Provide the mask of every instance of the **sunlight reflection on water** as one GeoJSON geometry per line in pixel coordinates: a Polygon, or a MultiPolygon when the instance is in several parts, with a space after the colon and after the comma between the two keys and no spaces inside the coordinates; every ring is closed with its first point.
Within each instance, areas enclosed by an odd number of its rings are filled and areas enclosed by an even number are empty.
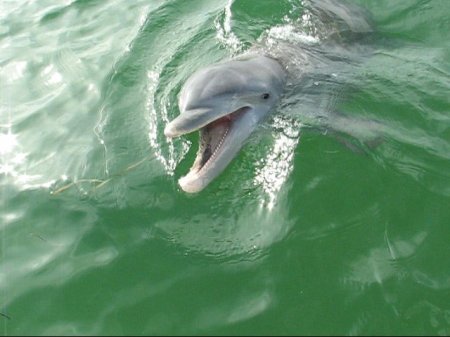
{"type": "Polygon", "coordinates": [[[263,167],[257,169],[254,182],[257,186],[261,185],[268,198],[262,202],[270,210],[273,208],[277,197],[283,185],[288,178],[293,168],[293,159],[296,147],[299,141],[301,123],[285,119],[279,115],[274,118],[273,127],[280,130],[275,137],[273,148],[269,152],[266,158],[262,159],[263,167]]]}

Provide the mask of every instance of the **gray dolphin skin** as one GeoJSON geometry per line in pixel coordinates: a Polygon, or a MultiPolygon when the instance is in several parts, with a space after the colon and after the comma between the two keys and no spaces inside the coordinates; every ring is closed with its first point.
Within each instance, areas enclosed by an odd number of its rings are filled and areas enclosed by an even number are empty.
{"type": "Polygon", "coordinates": [[[199,192],[221,173],[241,149],[247,139],[256,127],[270,112],[281,96],[286,82],[286,72],[279,62],[270,57],[257,54],[251,54],[236,59],[208,66],[193,74],[187,81],[182,89],[179,101],[180,115],[167,125],[164,132],[167,137],[176,137],[200,130],[200,145],[195,161],[188,174],[179,180],[180,187],[186,192],[191,193],[199,192]]]}

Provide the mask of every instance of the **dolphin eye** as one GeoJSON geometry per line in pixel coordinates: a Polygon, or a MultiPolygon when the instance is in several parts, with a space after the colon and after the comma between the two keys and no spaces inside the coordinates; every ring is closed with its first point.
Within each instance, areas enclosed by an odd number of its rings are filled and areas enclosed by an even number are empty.
{"type": "Polygon", "coordinates": [[[271,96],[270,95],[269,93],[264,93],[262,96],[262,98],[266,100],[267,99],[271,96]]]}

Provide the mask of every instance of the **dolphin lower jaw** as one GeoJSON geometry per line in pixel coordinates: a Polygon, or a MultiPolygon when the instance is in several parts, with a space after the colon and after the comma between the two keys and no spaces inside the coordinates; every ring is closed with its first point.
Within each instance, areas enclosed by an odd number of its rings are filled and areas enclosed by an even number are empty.
{"type": "Polygon", "coordinates": [[[200,128],[199,148],[197,152],[196,158],[188,174],[179,179],[180,186],[185,192],[192,193],[199,192],[209,184],[215,177],[219,175],[233,158],[242,146],[241,138],[246,139],[248,135],[241,135],[236,131],[237,127],[245,115],[251,108],[249,107],[242,107],[229,114],[219,118],[200,128]]]}

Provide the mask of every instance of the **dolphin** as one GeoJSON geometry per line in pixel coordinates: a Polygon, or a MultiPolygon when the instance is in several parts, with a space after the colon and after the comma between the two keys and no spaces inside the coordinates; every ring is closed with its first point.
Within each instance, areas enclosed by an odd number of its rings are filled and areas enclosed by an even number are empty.
{"type": "Polygon", "coordinates": [[[277,60],[269,56],[258,54],[249,54],[238,58],[210,65],[196,72],[187,80],[182,89],[179,100],[180,115],[168,124],[164,131],[166,136],[172,138],[200,130],[200,143],[196,158],[188,174],[179,180],[179,185],[185,192],[194,193],[202,190],[225,169],[243,146],[256,127],[263,121],[280,99],[286,83],[286,70],[277,60]]]}
{"type": "MultiPolygon", "coordinates": [[[[180,115],[167,125],[164,132],[167,137],[177,137],[196,131],[200,131],[200,143],[197,155],[193,165],[187,175],[179,179],[179,185],[185,192],[192,193],[199,192],[221,173],[237,154],[254,130],[269,114],[280,99],[284,91],[292,91],[294,84],[301,89],[312,78],[324,75],[328,77],[337,69],[353,64],[363,52],[350,48],[350,41],[361,41],[373,31],[373,24],[368,13],[363,8],[349,5],[340,0],[317,0],[311,2],[307,7],[321,41],[321,46],[306,44],[302,42],[278,41],[275,46],[270,38],[262,48],[256,48],[237,58],[210,65],[194,73],[186,82],[182,88],[179,100],[180,115]]],[[[347,118],[327,117],[328,124],[341,120],[341,127],[335,124],[337,130],[341,129],[345,132],[359,129],[347,118]]],[[[320,124],[324,118],[319,115],[314,117],[320,124]]],[[[333,81],[326,81],[331,85],[333,81]]]]}

